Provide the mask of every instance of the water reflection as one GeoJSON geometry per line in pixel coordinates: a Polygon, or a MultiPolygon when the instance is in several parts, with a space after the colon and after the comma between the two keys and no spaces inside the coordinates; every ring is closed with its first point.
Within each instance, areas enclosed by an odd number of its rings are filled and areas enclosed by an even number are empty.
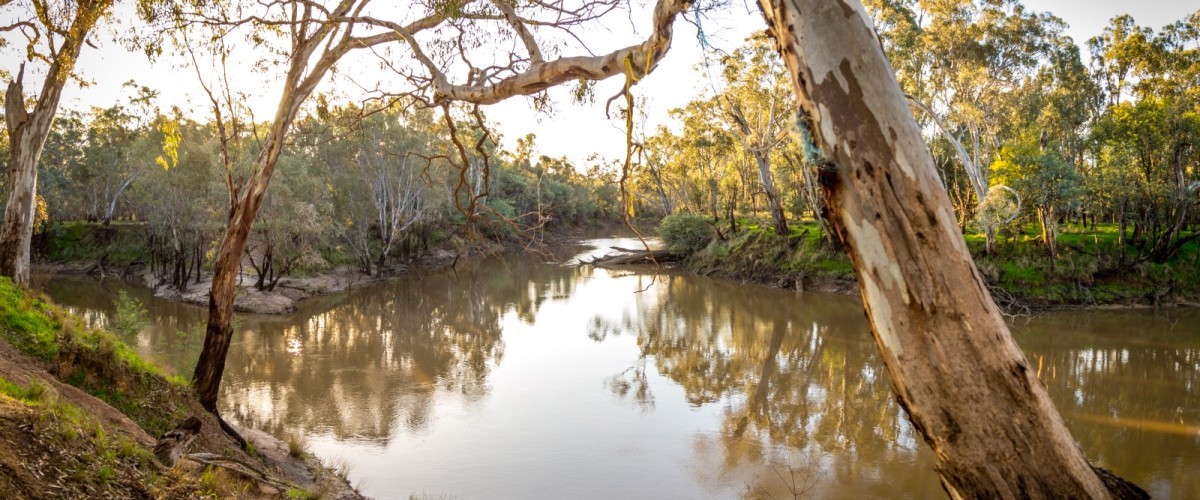
{"type": "MultiPolygon", "coordinates": [[[[722,408],[719,431],[696,443],[697,455],[707,455],[707,470],[722,470],[717,482],[744,481],[748,497],[783,498],[802,493],[822,497],[853,497],[889,495],[898,487],[909,494],[932,495],[941,490],[928,472],[929,458],[914,438],[911,429],[893,398],[877,352],[870,344],[862,309],[854,301],[824,296],[798,298],[791,294],[684,275],[663,276],[658,286],[637,301],[636,310],[613,322],[598,314],[593,321],[593,338],[604,338],[617,332],[635,332],[643,361],[651,359],[657,371],[683,387],[688,405],[716,404],[722,408]]],[[[642,392],[632,392],[636,401],[642,392]]]]}
{"type": "MultiPolygon", "coordinates": [[[[221,403],[234,419],[275,432],[306,434],[319,454],[351,461],[351,478],[365,480],[366,492],[379,498],[405,498],[414,493],[469,498],[643,498],[938,497],[943,495],[932,471],[932,458],[898,407],[858,302],[850,297],[785,292],[666,272],[658,277],[557,264],[584,250],[575,247],[550,254],[473,261],[452,271],[416,275],[311,302],[288,317],[240,316],[221,403]]],[[[1088,457],[1168,499],[1200,495],[1200,313],[1188,310],[1166,312],[1090,312],[1047,314],[1015,327],[1016,335],[1088,457]]],[[[198,346],[179,339],[204,317],[201,309],[151,299],[144,290],[130,289],[154,311],[155,323],[133,340],[138,349],[171,366],[189,368],[198,346]]],[[[57,278],[46,284],[50,295],[98,324],[106,322],[116,284],[57,278]]],[[[630,241],[606,240],[596,246],[636,246],[630,241]]]]}

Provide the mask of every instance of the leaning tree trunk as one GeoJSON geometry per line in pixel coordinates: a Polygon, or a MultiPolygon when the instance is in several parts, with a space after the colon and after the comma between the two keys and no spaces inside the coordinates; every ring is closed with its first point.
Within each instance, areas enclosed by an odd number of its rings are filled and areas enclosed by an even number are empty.
{"type": "Polygon", "coordinates": [[[818,147],[826,154],[821,182],[835,229],[845,242],[859,281],[864,305],[900,403],[935,454],[937,471],[946,490],[953,498],[1082,497],[1102,498],[1143,492],[1113,476],[1096,472],[1085,458],[1007,328],[971,258],[930,155],[863,7],[855,0],[776,0],[760,4],[771,32],[791,73],[800,108],[818,147]]]}
{"type": "Polygon", "coordinates": [[[209,305],[209,314],[204,344],[193,375],[193,384],[201,404],[205,410],[217,415],[217,399],[225,364],[233,333],[232,323],[233,306],[237,290],[236,282],[247,240],[269,184],[284,141],[284,137],[291,122],[290,118],[283,124],[278,117],[256,162],[255,170],[232,204],[223,239],[215,260],[209,305]]]}
{"type": "Polygon", "coordinates": [[[756,161],[759,173],[760,180],[763,185],[763,190],[767,197],[768,207],[772,217],[775,233],[781,236],[787,236],[790,232],[787,225],[786,219],[778,193],[774,181],[774,177],[770,167],[769,159],[766,152],[759,151],[755,151],[753,155],[756,161]]]}

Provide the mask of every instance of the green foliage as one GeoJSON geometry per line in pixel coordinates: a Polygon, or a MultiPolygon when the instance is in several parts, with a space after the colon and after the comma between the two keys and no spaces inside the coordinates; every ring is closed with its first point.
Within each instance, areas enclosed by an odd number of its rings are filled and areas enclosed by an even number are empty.
{"type": "Polygon", "coordinates": [[[0,277],[0,332],[5,340],[24,353],[39,359],[50,360],[59,352],[59,343],[62,325],[50,316],[51,306],[41,299],[25,294],[6,277],[0,277]]]}
{"type": "Polygon", "coordinates": [[[699,251],[709,244],[715,232],[704,216],[690,213],[677,213],[664,218],[658,229],[659,234],[669,252],[685,256],[693,254],[699,251]]]}
{"type": "Polygon", "coordinates": [[[685,261],[687,268],[702,274],[722,276],[757,282],[776,284],[794,283],[804,279],[842,283],[854,277],[853,267],[844,253],[830,249],[820,235],[818,226],[814,222],[795,221],[790,225],[791,235],[784,237],[775,234],[769,221],[754,219],[742,219],[738,224],[740,230],[723,241],[714,242],[685,261]]]}
{"type": "Polygon", "coordinates": [[[80,388],[125,413],[150,433],[156,435],[165,432],[181,419],[175,411],[188,411],[181,408],[172,409],[171,390],[186,395],[187,382],[176,376],[169,376],[158,366],[144,359],[110,332],[87,328],[81,321],[38,296],[24,292],[6,278],[0,278],[0,333],[3,339],[25,354],[50,362],[59,367],[59,375],[65,382],[80,388]],[[155,403],[158,398],[168,398],[155,403]]]}
{"type": "Polygon", "coordinates": [[[118,290],[114,302],[115,312],[112,318],[110,327],[114,333],[125,338],[134,337],[149,325],[148,312],[140,301],[129,296],[125,290],[118,290]]]}
{"type": "Polygon", "coordinates": [[[32,404],[40,403],[47,390],[46,386],[39,382],[35,382],[23,387],[0,377],[0,393],[22,402],[32,404]]]}

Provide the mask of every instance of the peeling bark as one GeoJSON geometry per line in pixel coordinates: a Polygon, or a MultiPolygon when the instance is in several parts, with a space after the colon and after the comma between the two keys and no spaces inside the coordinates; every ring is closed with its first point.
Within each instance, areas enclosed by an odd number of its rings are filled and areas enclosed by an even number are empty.
{"type": "MultiPolygon", "coordinates": [[[[629,72],[634,81],[650,73],[669,50],[673,36],[673,24],[676,17],[691,6],[693,0],[657,0],[652,16],[652,31],[645,41],[601,55],[565,57],[543,62],[533,55],[540,54],[524,26],[511,19],[519,36],[530,51],[532,60],[528,69],[493,82],[456,84],[452,83],[438,65],[420,48],[420,44],[408,32],[399,31],[420,63],[430,72],[435,102],[462,101],[478,104],[493,104],[517,95],[530,95],[564,83],[581,80],[601,80],[629,72]]],[[[503,5],[503,0],[499,0],[497,5],[503,5]]]]}
{"type": "Polygon", "coordinates": [[[929,152],[862,5],[853,0],[776,0],[760,5],[772,34],[791,74],[800,107],[830,165],[822,170],[822,182],[833,225],[844,241],[856,271],[866,311],[900,403],[935,454],[936,469],[947,492],[954,498],[1090,497],[1145,496],[1141,490],[1112,487],[1089,465],[1010,333],[971,259],[929,152]]]}
{"type": "Polygon", "coordinates": [[[56,113],[65,86],[88,35],[99,19],[111,6],[112,0],[82,0],[75,7],[75,14],[69,27],[47,27],[51,53],[41,58],[50,62],[41,91],[32,110],[26,110],[23,84],[24,64],[20,69],[16,78],[8,84],[5,96],[6,127],[9,138],[8,181],[6,203],[3,219],[0,223],[0,274],[11,277],[15,283],[23,287],[29,285],[30,249],[36,205],[37,166],[56,113]]]}

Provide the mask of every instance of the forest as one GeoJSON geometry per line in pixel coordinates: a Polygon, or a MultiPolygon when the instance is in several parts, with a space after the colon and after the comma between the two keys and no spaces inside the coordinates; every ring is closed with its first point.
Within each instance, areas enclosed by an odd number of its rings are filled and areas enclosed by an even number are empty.
{"type": "MultiPolygon", "coordinates": [[[[1199,255],[1196,250],[1200,177],[1194,143],[1197,133],[1196,16],[1156,30],[1136,25],[1130,16],[1115,17],[1081,54],[1059,19],[1008,2],[970,10],[881,1],[867,4],[953,204],[956,220],[989,280],[1028,302],[1065,304],[1163,300],[1165,295],[1195,298],[1199,255]]],[[[696,268],[763,280],[804,271],[831,278],[850,276],[851,268],[832,235],[814,165],[820,161],[797,127],[786,71],[765,35],[759,33],[729,53],[710,53],[714,94],[672,111],[667,124],[629,130],[634,149],[623,189],[620,161],[595,155],[587,166],[536,154],[536,135],[522,136],[508,152],[485,121],[458,120],[469,163],[462,168],[448,127],[415,101],[335,104],[323,97],[295,123],[293,146],[281,152],[278,181],[268,194],[245,251],[257,289],[273,288],[284,276],[352,264],[370,276],[401,265],[460,232],[468,218],[484,240],[514,243],[587,225],[618,224],[628,212],[651,231],[668,214],[696,214],[678,230],[720,240],[754,237],[756,245],[740,245],[743,260],[807,243],[807,250],[754,269],[696,258],[696,268]],[[790,241],[765,237],[759,226],[790,241]]],[[[191,118],[156,101],[155,90],[127,83],[128,102],[104,108],[62,111],[49,133],[39,168],[38,252],[50,260],[97,262],[96,272],[123,274],[133,264],[149,267],[155,285],[184,289],[212,267],[210,253],[218,245],[230,180],[242,175],[269,123],[247,124],[236,134],[244,144],[226,168],[218,161],[221,139],[213,118],[191,118]],[[121,239],[94,227],[114,223],[138,236],[121,239]]],[[[720,243],[710,253],[728,255],[720,243]]]]}
{"type": "MultiPolygon", "coordinates": [[[[223,417],[221,389],[227,358],[240,337],[234,299],[301,288],[299,280],[332,276],[422,289],[406,276],[448,268],[457,279],[462,262],[500,255],[551,256],[575,235],[598,230],[633,233],[652,257],[654,280],[670,260],[684,272],[802,290],[833,290],[861,297],[877,352],[869,357],[889,378],[899,409],[935,457],[936,476],[949,496],[1074,496],[1142,498],[1147,492],[1078,449],[1035,369],[1010,334],[1012,319],[1042,311],[1095,306],[1195,306],[1200,300],[1200,25],[1200,9],[1164,26],[1142,26],[1130,15],[1117,15],[1090,40],[1072,40],[1065,20],[1011,0],[870,0],[843,2],[788,0],[757,7],[766,26],[726,48],[710,44],[701,20],[733,8],[721,2],[662,0],[644,8],[610,0],[417,2],[404,9],[381,8],[368,0],[251,2],[215,1],[4,1],[0,49],[9,53],[0,74],[7,83],[0,154],[7,158],[5,216],[0,228],[0,272],[8,277],[4,340],[40,363],[118,365],[107,373],[65,381],[133,415],[132,441],[186,431],[203,419],[209,450],[219,441],[254,456],[255,443],[223,417]],[[192,373],[170,375],[30,290],[31,276],[47,270],[121,280],[206,307],[192,373]],[[508,137],[488,106],[524,95],[534,107],[601,106],[625,136],[623,151],[595,151],[584,161],[548,156],[537,132],[508,137]],[[147,82],[127,81],[119,100],[82,107],[59,106],[64,87],[88,83],[75,64],[85,50],[115,50],[117,44],[174,63],[177,73],[203,90],[190,110],[147,82]],[[662,118],[637,84],[674,50],[672,44],[699,44],[703,58],[690,75],[709,89],[662,118]],[[278,108],[266,118],[237,87],[238,55],[247,51],[278,77],[278,108]],[[645,23],[626,47],[591,50],[590,30],[623,11],[645,23]],[[352,77],[356,53],[395,74],[397,88],[369,89],[352,77]],[[151,417],[128,401],[149,390],[170,413],[151,417]],[[611,78],[625,81],[614,96],[595,95],[597,82],[611,78]],[[672,36],[677,18],[696,27],[697,41],[672,36]],[[551,104],[548,89],[569,85],[572,103],[551,104]],[[101,29],[128,30],[124,40],[105,40],[101,29]]],[[[647,390],[646,357],[670,359],[674,352],[638,336],[641,364],[606,383],[647,390]]],[[[142,303],[122,295],[108,328],[135,336],[149,324],[142,303]]],[[[40,389],[31,389],[0,364],[0,382],[15,402],[40,402],[40,389]]],[[[204,479],[172,479],[151,488],[154,497],[207,491],[204,479]]],[[[681,375],[682,362],[658,369],[687,387],[717,385],[726,374],[681,375]]],[[[487,360],[462,361],[474,374],[499,361],[498,326],[489,329],[487,360]]],[[[746,420],[764,406],[770,364],[766,360],[746,420]]],[[[601,324],[604,330],[674,331],[628,320],[601,324]]],[[[258,478],[259,491],[290,492],[292,479],[258,478]]],[[[761,351],[778,353],[787,328],[778,323],[761,351]]],[[[768,423],[755,427],[799,449],[798,439],[768,423]]],[[[723,353],[701,346],[697,358],[719,359],[723,353]]],[[[150,460],[131,450],[122,463],[150,460]]],[[[885,433],[898,436],[904,427],[892,422],[885,433]]]]}

